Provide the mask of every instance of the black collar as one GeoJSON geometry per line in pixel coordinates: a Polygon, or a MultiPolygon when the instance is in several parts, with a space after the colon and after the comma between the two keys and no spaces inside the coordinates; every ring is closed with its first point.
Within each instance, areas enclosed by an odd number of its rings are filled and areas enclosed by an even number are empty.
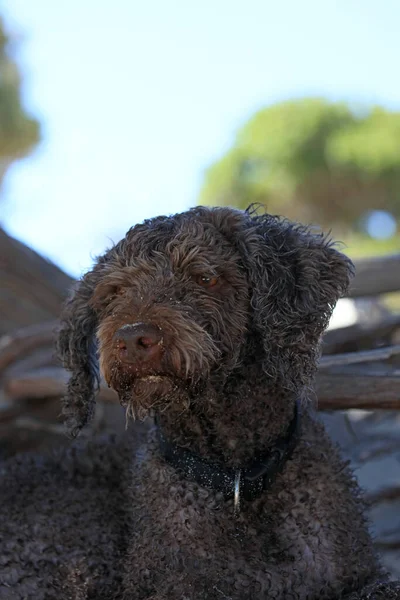
{"type": "Polygon", "coordinates": [[[271,486],[277,476],[282,470],[285,464],[291,457],[299,438],[300,430],[300,402],[296,399],[294,415],[286,434],[280,437],[265,455],[260,457],[244,468],[235,469],[205,460],[189,451],[170,442],[165,438],[157,421],[157,428],[160,451],[166,461],[179,470],[188,478],[197,482],[200,486],[212,489],[216,492],[221,492],[226,499],[235,498],[235,504],[239,502],[239,497],[251,501],[258,497],[271,486]]]}

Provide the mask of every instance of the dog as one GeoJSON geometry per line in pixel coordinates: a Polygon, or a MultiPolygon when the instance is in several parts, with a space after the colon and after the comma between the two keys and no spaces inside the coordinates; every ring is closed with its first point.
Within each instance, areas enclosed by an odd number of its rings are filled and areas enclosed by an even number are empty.
{"type": "Polygon", "coordinates": [[[50,457],[19,457],[3,465],[2,510],[3,559],[0,598],[128,600],[333,600],[400,599],[400,585],[389,582],[376,557],[364,514],[364,503],[355,479],[315,416],[313,382],[319,358],[321,338],[338,298],[346,292],[354,270],[352,264],[324,234],[268,214],[224,208],[197,207],[177,215],[150,219],[130,229],[124,238],[104,254],[79,283],[63,312],[58,347],[64,366],[72,373],[62,411],[73,437],[92,419],[101,375],[118,394],[128,418],[154,418],[146,443],[134,451],[129,442],[93,442],[50,457]]]}

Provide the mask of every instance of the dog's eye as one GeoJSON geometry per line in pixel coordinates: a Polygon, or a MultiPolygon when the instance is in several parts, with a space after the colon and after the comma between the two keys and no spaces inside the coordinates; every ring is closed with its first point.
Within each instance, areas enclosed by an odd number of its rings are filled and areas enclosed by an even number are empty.
{"type": "Polygon", "coordinates": [[[112,287],[107,295],[106,299],[107,303],[111,302],[111,301],[116,299],[116,297],[123,295],[125,290],[121,287],[119,286],[115,286],[113,287],[112,287]]]}
{"type": "Polygon", "coordinates": [[[212,276],[202,275],[200,275],[196,277],[196,282],[203,287],[209,288],[215,286],[218,282],[219,281],[218,277],[212,276]]]}
{"type": "Polygon", "coordinates": [[[124,294],[126,290],[126,288],[118,285],[113,285],[108,288],[108,296],[110,297],[114,297],[119,296],[124,294]]]}

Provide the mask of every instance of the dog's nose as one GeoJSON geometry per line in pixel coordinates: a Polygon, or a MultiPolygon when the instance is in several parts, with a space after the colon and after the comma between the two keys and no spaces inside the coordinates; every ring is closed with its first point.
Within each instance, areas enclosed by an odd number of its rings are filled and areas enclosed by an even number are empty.
{"type": "Polygon", "coordinates": [[[162,351],[162,338],[161,331],[152,325],[143,323],[132,325],[126,325],[120,328],[114,335],[118,355],[122,362],[128,363],[145,362],[152,360],[156,360],[160,358],[162,351]]]}

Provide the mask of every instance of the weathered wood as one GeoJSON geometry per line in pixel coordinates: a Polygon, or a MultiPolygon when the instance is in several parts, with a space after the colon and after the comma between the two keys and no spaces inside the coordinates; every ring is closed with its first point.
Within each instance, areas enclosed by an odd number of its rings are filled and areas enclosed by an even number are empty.
{"type": "Polygon", "coordinates": [[[32,370],[53,366],[59,366],[59,362],[55,355],[55,350],[51,345],[40,348],[36,348],[31,352],[19,359],[11,363],[9,367],[2,372],[2,379],[5,380],[13,376],[20,375],[32,370]]]}
{"type": "Polygon", "coordinates": [[[33,349],[45,346],[54,346],[55,335],[55,331],[58,325],[57,321],[48,321],[50,322],[41,323],[17,330],[10,334],[4,335],[0,338],[0,373],[10,364],[33,350],[33,349]]]}
{"type": "Polygon", "coordinates": [[[371,326],[362,326],[358,324],[336,329],[328,330],[324,336],[323,341],[323,354],[334,354],[360,351],[370,349],[379,345],[391,345],[394,335],[400,328],[400,314],[395,314],[385,318],[384,320],[371,326]]]}
{"type": "Polygon", "coordinates": [[[348,296],[353,298],[367,296],[375,296],[396,291],[400,291],[400,253],[392,255],[355,261],[356,271],[356,276],[349,290],[348,296]]]}
{"type": "Polygon", "coordinates": [[[396,356],[400,356],[400,345],[394,345],[389,347],[359,352],[349,353],[330,355],[321,357],[319,364],[319,371],[333,367],[339,367],[359,363],[384,361],[396,356]]]}
{"type": "Polygon", "coordinates": [[[350,372],[340,375],[321,372],[317,374],[316,383],[316,393],[318,400],[318,406],[319,410],[343,410],[353,408],[373,410],[380,409],[400,409],[400,377],[392,376],[377,376],[355,375],[350,372]]]}
{"type": "MultiPolygon", "coordinates": [[[[22,400],[27,398],[34,399],[38,399],[63,396],[66,391],[66,385],[69,378],[68,372],[61,367],[47,367],[49,368],[37,369],[11,377],[3,382],[4,393],[10,398],[14,400],[22,400]]],[[[99,400],[112,401],[118,401],[117,395],[113,390],[108,388],[103,381],[99,395],[99,400]]]]}
{"type": "Polygon", "coordinates": [[[17,400],[28,398],[43,398],[61,396],[65,391],[65,387],[68,380],[68,373],[62,367],[50,367],[48,368],[38,369],[6,379],[3,384],[4,390],[8,397],[17,400]]]}
{"type": "Polygon", "coordinates": [[[38,254],[27,246],[8,235],[4,230],[0,228],[0,335],[18,328],[51,320],[58,317],[63,302],[74,280],[55,265],[38,254]]]}
{"type": "Polygon", "coordinates": [[[395,501],[400,499],[400,486],[393,486],[387,487],[377,491],[376,493],[372,493],[367,496],[368,504],[376,504],[383,501],[386,502],[395,501]]]}

